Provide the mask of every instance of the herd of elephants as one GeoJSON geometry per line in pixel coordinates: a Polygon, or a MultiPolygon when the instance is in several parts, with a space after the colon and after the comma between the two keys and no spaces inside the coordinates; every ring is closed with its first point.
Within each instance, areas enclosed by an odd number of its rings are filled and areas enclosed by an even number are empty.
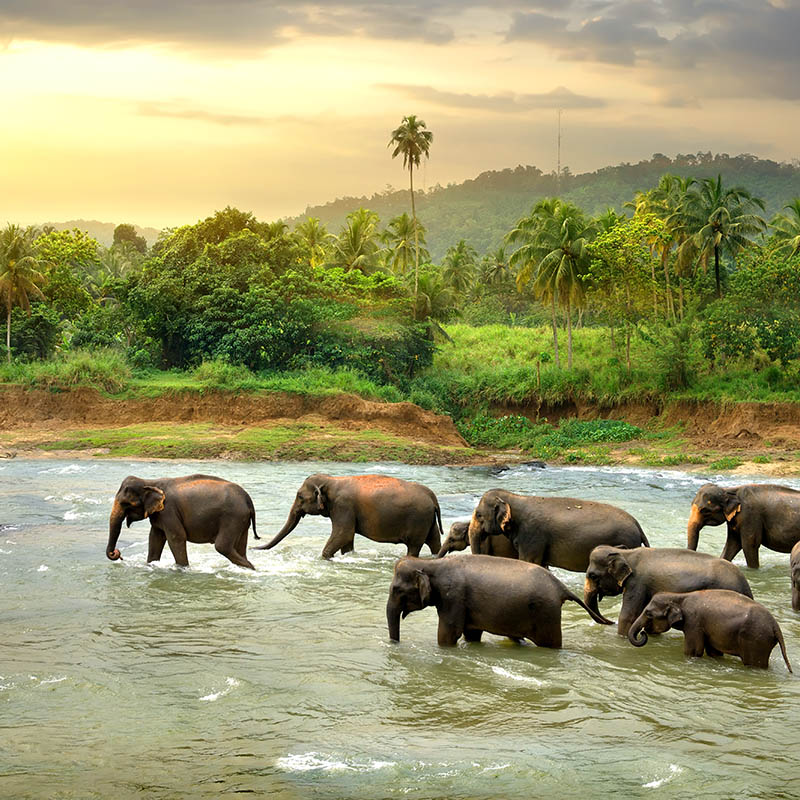
{"type": "MultiPolygon", "coordinates": [[[[746,577],[731,561],[742,550],[749,568],[759,567],[759,547],[790,553],[792,608],[800,612],[800,491],[777,485],[752,484],[728,488],[709,483],[700,488],[690,506],[687,548],[652,548],[635,517],[610,504],[564,497],[527,496],[493,488],[482,496],[469,522],[454,522],[444,542],[439,504],[433,491],[418,483],[380,475],[331,476],[319,473],[308,477],[299,488],[284,527],[262,549],[270,549],[284,539],[306,514],[329,517],[333,527],[321,556],[352,552],[356,533],[378,542],[406,544],[409,553],[395,564],[386,610],[390,639],[400,640],[400,619],[429,605],[437,607],[439,645],[455,645],[462,635],[468,641],[479,641],[484,631],[546,647],[561,648],[561,606],[567,599],[581,605],[598,624],[614,624],[600,613],[598,603],[603,597],[623,594],[617,632],[638,647],[646,644],[648,636],[673,628],[683,631],[687,656],[736,654],[745,665],[767,668],[774,645],[779,644],[787,668],[791,671],[781,631],[771,612],[754,600],[746,577]],[[727,523],[727,540],[720,558],[696,552],[701,528],[727,523]],[[584,599],[580,599],[549,571],[549,566],[585,573],[584,599]],[[443,556],[470,547],[473,554],[449,559],[443,556]],[[418,558],[423,545],[427,545],[435,558],[418,558]]],[[[146,480],[128,476],[117,491],[110,517],[107,556],[114,561],[121,557],[117,545],[123,521],[150,520],[148,562],[158,561],[167,542],[178,566],[188,566],[186,543],[213,543],[217,551],[239,566],[254,569],[246,554],[249,527],[258,540],[253,502],[242,486],[213,476],[193,475],[177,478],[146,480]]]]}

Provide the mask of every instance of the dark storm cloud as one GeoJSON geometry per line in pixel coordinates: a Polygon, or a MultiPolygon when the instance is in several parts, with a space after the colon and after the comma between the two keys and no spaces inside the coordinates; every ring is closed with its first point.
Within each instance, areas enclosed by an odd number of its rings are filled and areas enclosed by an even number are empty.
{"type": "Polygon", "coordinates": [[[576,94],[563,87],[558,87],[550,92],[537,94],[524,94],[504,93],[489,95],[472,94],[441,91],[429,86],[390,84],[384,84],[379,87],[399,91],[414,99],[445,107],[477,110],[504,113],[514,113],[525,112],[536,109],[561,109],[595,108],[604,106],[605,102],[600,99],[576,94]]]}

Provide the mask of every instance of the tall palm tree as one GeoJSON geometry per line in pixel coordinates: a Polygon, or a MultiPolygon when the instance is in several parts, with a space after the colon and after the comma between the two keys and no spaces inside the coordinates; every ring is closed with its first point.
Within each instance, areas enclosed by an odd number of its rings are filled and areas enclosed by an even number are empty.
{"type": "Polygon", "coordinates": [[[520,220],[506,238],[508,243],[522,243],[510,258],[511,265],[519,266],[516,281],[519,290],[531,282],[534,295],[551,305],[555,361],[560,368],[557,331],[556,304],[565,307],[568,331],[568,368],[572,368],[572,334],[571,313],[573,304],[583,303],[585,297],[582,279],[589,267],[589,257],[586,246],[587,242],[594,234],[594,225],[576,205],[557,198],[544,198],[535,205],[530,215],[520,220]]]}
{"type": "Polygon", "coordinates": [[[6,306],[7,314],[7,332],[6,339],[8,363],[11,363],[11,319],[13,306],[18,305],[30,315],[30,296],[44,297],[38,285],[44,283],[44,276],[39,270],[39,261],[35,255],[34,242],[38,230],[32,227],[24,229],[17,225],[9,224],[0,233],[0,297],[6,306]]]}
{"type": "Polygon", "coordinates": [[[419,256],[420,258],[418,231],[413,183],[413,169],[419,167],[422,156],[429,157],[429,151],[433,138],[432,132],[426,129],[426,123],[422,120],[418,120],[415,115],[409,115],[404,117],[399,127],[392,132],[388,147],[394,147],[392,159],[402,153],[403,157],[403,165],[409,169],[411,203],[414,228],[416,256],[415,261],[415,298],[418,292],[419,274],[419,256]]]}
{"type": "Polygon", "coordinates": [[[456,293],[465,294],[473,283],[476,268],[477,254],[474,248],[462,239],[455,245],[448,248],[442,264],[442,275],[444,279],[453,289],[456,293]]]}
{"type": "Polygon", "coordinates": [[[339,235],[334,239],[330,262],[334,266],[341,267],[347,271],[358,269],[366,274],[372,271],[377,265],[379,248],[377,228],[379,221],[378,215],[366,208],[360,208],[347,216],[347,222],[339,235]]]}
{"type": "Polygon", "coordinates": [[[419,251],[423,261],[429,261],[430,257],[426,247],[425,235],[426,229],[421,223],[417,223],[416,230],[411,217],[405,212],[390,221],[381,238],[387,249],[387,265],[396,275],[403,276],[407,274],[410,262],[415,258],[414,240],[415,230],[417,234],[417,241],[420,247],[419,251]]]}
{"type": "Polygon", "coordinates": [[[677,253],[681,264],[692,263],[697,259],[705,267],[713,254],[717,297],[721,297],[720,257],[724,252],[732,258],[742,248],[751,242],[750,237],[765,230],[767,225],[764,219],[753,211],[765,208],[764,200],[752,196],[744,187],[724,188],[720,175],[715,179],[707,178],[686,192],[683,201],[673,216],[676,233],[686,236],[677,253]]]}
{"type": "Polygon", "coordinates": [[[777,244],[775,251],[793,256],[800,252],[800,197],[795,197],[790,203],[784,206],[789,214],[777,213],[770,222],[770,227],[774,228],[774,238],[777,244]]]}
{"type": "Polygon", "coordinates": [[[317,267],[325,261],[327,249],[332,236],[317,217],[308,217],[302,222],[298,223],[295,227],[295,234],[303,247],[307,250],[309,257],[309,262],[312,267],[317,267]]]}

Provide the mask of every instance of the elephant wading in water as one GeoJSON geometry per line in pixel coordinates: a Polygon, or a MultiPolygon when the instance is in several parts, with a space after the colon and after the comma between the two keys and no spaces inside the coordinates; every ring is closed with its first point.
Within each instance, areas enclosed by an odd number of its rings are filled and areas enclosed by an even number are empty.
{"type": "Polygon", "coordinates": [[[117,560],[122,557],[116,546],[124,519],[128,527],[135,521],[149,518],[150,528],[147,562],[160,560],[164,545],[168,543],[176,563],[184,567],[188,566],[186,543],[213,543],[217,551],[238,566],[254,569],[253,565],[246,557],[248,530],[252,522],[253,534],[257,538],[254,506],[248,493],[240,486],[217,477],[197,474],[183,477],[147,480],[131,476],[125,478],[116,494],[109,522],[109,538],[106,552],[108,559],[117,560]]]}
{"type": "Polygon", "coordinates": [[[322,515],[331,519],[332,531],[322,553],[323,558],[330,559],[338,550],[344,554],[352,551],[355,534],[360,534],[374,541],[405,544],[409,555],[418,555],[423,545],[427,544],[433,554],[440,552],[442,530],[440,510],[437,498],[431,490],[420,484],[382,475],[364,475],[336,477],[320,473],[307,477],[299,489],[284,526],[269,543],[254,549],[271,549],[286,537],[305,515],[322,515]]]}
{"type": "MultiPolygon", "coordinates": [[[[469,522],[458,521],[453,523],[438,553],[437,558],[441,558],[451,552],[464,551],[469,545],[469,522]]],[[[480,540],[478,554],[483,554],[516,559],[519,557],[516,549],[507,537],[503,535],[486,536],[480,540]]]]}
{"type": "Polygon", "coordinates": [[[791,582],[792,588],[792,608],[796,611],[800,611],[800,541],[792,549],[790,557],[791,582]]]}
{"type": "Polygon", "coordinates": [[[783,486],[751,484],[726,489],[709,482],[700,488],[693,501],[687,531],[688,549],[697,550],[700,529],[708,525],[715,526],[727,522],[727,538],[721,557],[730,561],[743,549],[748,568],[759,568],[759,548],[762,544],[769,549],[779,552],[789,553],[800,538],[800,492],[783,486]]]}
{"type": "Polygon", "coordinates": [[[585,573],[592,550],[599,545],[606,544],[631,548],[649,547],[648,541],[636,519],[623,510],[611,505],[572,498],[556,497],[524,496],[499,489],[491,489],[483,495],[473,514],[469,530],[469,539],[473,554],[480,552],[481,544],[486,537],[504,534],[519,553],[519,559],[547,567],[552,566],[585,573]]]}
{"type": "Polygon", "coordinates": [[[729,654],[739,656],[745,665],[766,668],[775,644],[779,644],[783,658],[790,673],[792,669],[787,656],[783,636],[777,621],[763,605],[736,592],[719,589],[711,589],[686,593],[661,592],[655,595],[629,629],[628,640],[636,646],[644,646],[648,640],[647,633],[662,633],[672,628],[684,632],[684,651],[686,656],[701,657],[704,652],[713,657],[729,654]]]}
{"type": "Polygon", "coordinates": [[[618,634],[628,636],[629,628],[655,595],[660,592],[690,592],[706,589],[728,589],[752,599],[752,592],[746,579],[738,567],[722,559],[680,548],[638,548],[634,550],[605,546],[599,546],[592,552],[586,574],[584,600],[589,608],[598,613],[598,601],[606,596],[624,595],[618,622],[618,634]]]}
{"type": "Polygon", "coordinates": [[[438,560],[405,557],[396,562],[386,610],[390,639],[400,641],[400,620],[412,612],[432,605],[436,607],[439,618],[437,639],[440,646],[454,646],[462,635],[468,641],[479,642],[484,631],[518,640],[527,638],[542,647],[560,648],[562,643],[561,606],[567,600],[577,603],[598,623],[609,624],[604,618],[590,609],[549,571],[539,566],[516,560],[480,555],[469,555],[458,558],[438,560]]]}

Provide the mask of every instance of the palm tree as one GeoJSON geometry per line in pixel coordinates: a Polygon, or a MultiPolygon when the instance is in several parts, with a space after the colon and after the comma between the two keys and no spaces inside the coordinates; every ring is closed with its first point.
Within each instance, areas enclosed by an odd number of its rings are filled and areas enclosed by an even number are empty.
{"type": "Polygon", "coordinates": [[[11,364],[11,319],[13,306],[18,305],[30,314],[30,295],[45,298],[38,285],[44,282],[44,277],[39,270],[39,261],[35,255],[34,246],[37,231],[33,226],[23,230],[19,225],[8,224],[0,233],[0,297],[7,307],[7,334],[6,339],[8,364],[11,364]]]}
{"type": "Polygon", "coordinates": [[[307,217],[304,221],[295,225],[295,234],[300,243],[307,251],[309,255],[309,262],[312,267],[317,267],[325,261],[327,248],[332,236],[317,217],[307,217]]]}
{"type": "Polygon", "coordinates": [[[448,248],[442,264],[442,275],[444,279],[453,289],[456,293],[465,294],[473,282],[476,269],[477,254],[474,248],[462,239],[454,246],[448,248]]]}
{"type": "Polygon", "coordinates": [[[776,252],[783,253],[793,256],[800,252],[800,197],[795,197],[790,203],[784,206],[789,214],[777,213],[769,224],[774,230],[774,238],[776,242],[776,252]]]}
{"type": "MultiPolygon", "coordinates": [[[[406,276],[409,264],[415,257],[414,243],[415,227],[412,219],[406,212],[390,220],[386,230],[381,234],[381,239],[387,247],[387,265],[397,275],[406,276]]],[[[425,234],[427,229],[418,222],[416,227],[417,241],[420,246],[419,252],[424,262],[431,260],[426,247],[425,234]]]]}
{"type": "Polygon", "coordinates": [[[414,228],[416,255],[415,262],[415,298],[418,292],[419,274],[419,256],[420,258],[418,231],[413,184],[413,169],[419,167],[421,156],[429,157],[429,151],[433,137],[432,132],[426,129],[426,123],[422,120],[418,120],[415,115],[408,115],[403,118],[401,125],[392,132],[388,147],[394,147],[392,159],[402,153],[403,157],[403,165],[409,169],[411,203],[414,228]]]}
{"type": "Polygon", "coordinates": [[[534,295],[551,305],[555,361],[560,368],[557,330],[556,305],[560,304],[565,308],[568,330],[568,368],[572,368],[572,333],[571,312],[573,303],[584,303],[583,278],[589,266],[589,257],[586,246],[588,240],[594,233],[594,225],[576,205],[557,198],[545,198],[535,205],[530,215],[518,221],[517,225],[506,237],[507,243],[523,243],[511,256],[510,264],[519,266],[516,280],[519,291],[528,283],[532,284],[534,295]]]}
{"type": "Polygon", "coordinates": [[[685,237],[678,251],[679,262],[683,264],[694,263],[696,257],[705,268],[713,253],[717,296],[721,298],[720,256],[725,253],[734,258],[736,252],[751,242],[749,237],[765,230],[767,226],[765,220],[753,211],[757,208],[764,211],[764,201],[751,195],[749,191],[741,187],[724,188],[719,174],[717,179],[703,179],[696,187],[688,190],[679,208],[667,223],[680,235],[685,237]]]}
{"type": "Polygon", "coordinates": [[[378,215],[366,208],[360,208],[347,216],[347,222],[339,235],[334,239],[330,263],[347,271],[358,269],[366,274],[370,272],[377,266],[378,254],[379,250],[377,228],[379,221],[378,215]]]}

